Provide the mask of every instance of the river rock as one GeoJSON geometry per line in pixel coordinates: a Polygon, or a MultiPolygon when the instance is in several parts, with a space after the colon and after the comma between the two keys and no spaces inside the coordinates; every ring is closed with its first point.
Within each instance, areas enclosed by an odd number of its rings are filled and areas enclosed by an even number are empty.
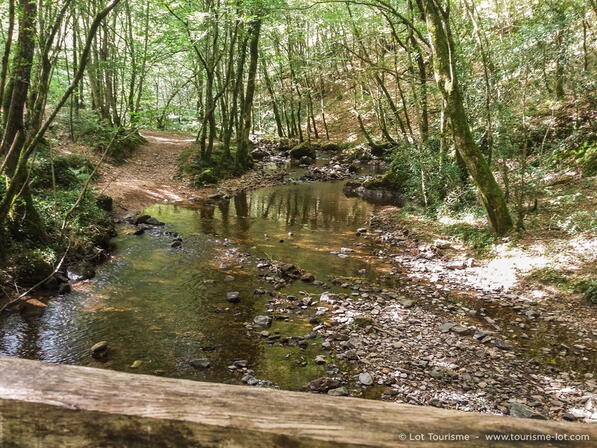
{"type": "Polygon", "coordinates": [[[450,328],[450,331],[459,335],[463,336],[472,334],[473,330],[469,328],[465,327],[461,325],[455,325],[450,328]]]}
{"type": "MultiPolygon", "coordinates": [[[[147,223],[147,220],[151,218],[151,217],[152,216],[144,214],[146,215],[139,215],[135,217],[132,218],[132,222],[136,225],[147,223]]],[[[128,215],[125,219],[129,219],[128,215]]]]}
{"type": "Polygon", "coordinates": [[[165,223],[158,220],[156,218],[150,217],[145,222],[145,224],[153,226],[164,226],[165,224],[165,223]]]}
{"type": "Polygon", "coordinates": [[[509,405],[510,412],[510,416],[514,417],[523,418],[528,418],[535,419],[546,420],[546,417],[539,413],[534,410],[528,406],[518,401],[514,400],[510,400],[509,405]]]}
{"type": "Polygon", "coordinates": [[[85,262],[82,262],[69,266],[66,271],[68,279],[74,282],[82,281],[93,278],[95,275],[95,270],[93,266],[89,263],[85,262]]]}
{"type": "Polygon", "coordinates": [[[452,270],[457,270],[464,269],[468,266],[467,265],[466,261],[463,261],[457,260],[455,261],[449,262],[446,266],[446,268],[452,270]]]}
{"type": "Polygon", "coordinates": [[[300,158],[299,163],[301,165],[311,165],[314,163],[314,159],[308,156],[304,156],[300,158]]]}
{"type": "Polygon", "coordinates": [[[314,360],[315,364],[322,365],[327,363],[325,356],[321,355],[317,355],[314,360]]]}
{"type": "Polygon", "coordinates": [[[512,348],[507,342],[500,338],[493,338],[492,341],[494,345],[498,348],[502,350],[511,350],[512,348]]]}
{"type": "Polygon", "coordinates": [[[263,149],[257,148],[258,149],[254,149],[251,153],[251,156],[253,160],[257,160],[259,161],[265,159],[269,154],[265,151],[263,149]]]}
{"type": "Polygon", "coordinates": [[[404,298],[400,298],[397,300],[400,305],[405,308],[410,308],[414,306],[415,302],[415,301],[410,299],[404,298]]]}
{"type": "Polygon", "coordinates": [[[257,315],[253,320],[254,323],[259,326],[265,328],[270,327],[272,322],[272,318],[269,316],[261,315],[257,315]]]}
{"type": "Polygon", "coordinates": [[[133,221],[132,219],[133,224],[138,225],[145,224],[151,226],[163,226],[166,224],[146,214],[144,215],[139,215],[133,218],[133,221]]]}
{"type": "Polygon", "coordinates": [[[211,366],[211,362],[207,359],[195,359],[190,362],[191,366],[197,369],[206,369],[210,367],[211,366]]]}
{"type": "Polygon", "coordinates": [[[100,341],[92,346],[90,349],[90,353],[93,358],[98,359],[102,359],[106,357],[109,346],[107,341],[100,341]]]}
{"type": "Polygon", "coordinates": [[[182,247],[182,241],[180,240],[174,240],[170,245],[171,248],[178,248],[182,247]]]}
{"type": "Polygon", "coordinates": [[[349,394],[348,390],[346,387],[342,386],[337,388],[328,390],[327,394],[331,396],[348,396],[349,394]]]}
{"type": "Polygon", "coordinates": [[[373,384],[373,378],[371,374],[367,372],[362,372],[364,373],[360,373],[358,377],[359,382],[364,385],[369,386],[373,384]]]}
{"type": "Polygon", "coordinates": [[[314,281],[315,279],[314,275],[310,273],[306,273],[301,276],[301,280],[304,282],[310,283],[314,281]]]}
{"type": "Polygon", "coordinates": [[[334,152],[339,150],[340,148],[338,144],[332,143],[326,143],[328,144],[324,144],[321,148],[322,151],[327,151],[334,152]]]}
{"type": "Polygon", "coordinates": [[[227,293],[226,300],[231,303],[238,303],[240,300],[240,293],[237,291],[232,291],[227,293]]]}
{"type": "Polygon", "coordinates": [[[290,151],[290,157],[293,159],[299,160],[306,156],[314,159],[316,158],[315,146],[309,142],[303,142],[293,147],[290,151]]]}
{"type": "Polygon", "coordinates": [[[309,389],[314,392],[326,392],[331,389],[335,389],[340,387],[340,381],[334,378],[328,377],[321,377],[311,381],[308,385],[309,389]]]}
{"type": "Polygon", "coordinates": [[[457,323],[455,322],[446,322],[440,326],[440,331],[443,333],[448,333],[453,327],[457,325],[457,323]]]}
{"type": "Polygon", "coordinates": [[[294,265],[290,264],[285,264],[280,266],[281,275],[284,277],[289,278],[295,279],[300,278],[301,274],[299,269],[294,265]]]}

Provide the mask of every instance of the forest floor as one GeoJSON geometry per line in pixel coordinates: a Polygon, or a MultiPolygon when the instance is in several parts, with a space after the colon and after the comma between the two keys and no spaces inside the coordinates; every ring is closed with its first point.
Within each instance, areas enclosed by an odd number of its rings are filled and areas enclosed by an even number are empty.
{"type": "MultiPolygon", "coordinates": [[[[592,419],[597,405],[594,375],[581,367],[585,359],[588,367],[594,363],[597,320],[595,309],[578,294],[557,285],[532,282],[528,274],[536,270],[556,268],[590,277],[594,272],[597,243],[593,237],[573,236],[543,224],[515,241],[505,240],[493,245],[491,253],[480,257],[466,245],[447,234],[445,226],[411,217],[404,217],[396,207],[384,207],[372,216],[366,234],[355,238],[355,246],[364,239],[376,241],[375,255],[393,266],[392,275],[408,277],[412,280],[399,290],[377,295],[373,286],[347,279],[339,280],[353,292],[341,300],[331,299],[333,318],[317,330],[330,342],[337,359],[344,359],[372,377],[377,385],[386,386],[383,398],[411,403],[489,412],[540,414],[553,418],[592,419]],[[368,325],[351,325],[356,315],[368,325]]],[[[148,140],[121,166],[105,165],[97,189],[113,197],[116,218],[137,211],[156,202],[191,203],[210,199],[212,195],[232,195],[240,190],[284,183],[284,172],[267,173],[257,167],[240,178],[223,181],[215,187],[195,189],[178,175],[177,166],[181,154],[193,140],[165,132],[145,131],[141,134],[148,140]]],[[[594,213],[595,200],[590,181],[569,179],[575,189],[585,192],[574,196],[584,203],[572,205],[594,213]]],[[[543,201],[546,205],[534,220],[546,222],[555,210],[548,206],[558,197],[557,184],[554,193],[543,201]]],[[[359,376],[355,385],[370,378],[359,376]]]]}

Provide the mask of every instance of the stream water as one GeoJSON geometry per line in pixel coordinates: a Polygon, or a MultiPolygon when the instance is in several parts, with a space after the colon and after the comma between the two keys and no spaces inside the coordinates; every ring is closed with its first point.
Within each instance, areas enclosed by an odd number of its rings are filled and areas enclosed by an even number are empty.
{"type": "MultiPolygon", "coordinates": [[[[329,282],[330,278],[348,278],[376,283],[383,287],[399,287],[400,277],[384,275],[392,268],[372,255],[370,240],[355,238],[355,230],[363,225],[376,206],[356,197],[346,197],[342,191],[344,182],[315,182],[284,185],[242,193],[229,200],[192,208],[173,205],[155,205],[147,209],[147,213],[166,223],[165,227],[137,236],[123,232],[115,240],[116,250],[112,259],[98,269],[96,278],[67,295],[53,299],[36,314],[11,313],[0,318],[0,354],[45,361],[108,368],[125,371],[199,380],[235,383],[242,381],[240,375],[228,367],[235,361],[245,360],[257,377],[286,389],[301,389],[311,380],[326,374],[326,366],[314,363],[316,355],[330,356],[321,348],[321,338],[308,339],[307,347],[272,343],[270,339],[248,334],[246,324],[265,312],[270,295],[256,295],[255,290],[273,291],[272,285],[263,279],[264,272],[256,267],[255,258],[264,258],[295,264],[327,284],[317,285],[297,281],[280,289],[280,294],[317,298],[324,291],[347,293],[329,282]],[[90,358],[89,347],[101,340],[108,341],[110,348],[108,361],[100,362],[90,358]],[[171,249],[172,238],[167,232],[178,232],[183,239],[182,249],[171,249]],[[190,365],[194,359],[209,359],[210,368],[199,370],[190,365]],[[227,303],[226,293],[238,290],[242,299],[236,304],[227,303]],[[346,257],[336,255],[342,248],[353,249],[346,257]],[[249,261],[242,259],[245,252],[252,254],[249,261]]],[[[521,346],[528,354],[544,363],[579,372],[593,371],[595,364],[595,351],[582,356],[544,354],[543,347],[574,346],[578,335],[545,322],[521,346]]],[[[274,320],[269,332],[283,337],[306,336],[313,330],[308,314],[293,313],[285,320],[274,320]]],[[[518,334],[520,328],[510,325],[516,317],[511,311],[473,301],[466,301],[470,308],[487,307],[489,315],[500,318],[511,334],[518,334]]],[[[480,319],[469,318],[473,324],[484,324],[480,319]]]]}
{"type": "MultiPolygon", "coordinates": [[[[312,359],[321,352],[321,342],[309,344],[305,351],[296,347],[276,346],[246,335],[245,323],[264,313],[267,296],[253,294],[257,288],[272,290],[271,286],[261,280],[254,263],[241,263],[232,246],[255,255],[294,264],[314,274],[317,279],[328,280],[330,276],[357,276],[374,279],[380,266],[371,262],[363,249],[343,258],[329,253],[345,247],[353,247],[355,230],[363,224],[375,206],[357,198],[347,198],[342,192],[343,182],[315,182],[272,187],[240,194],[230,200],[193,209],[172,205],[154,205],[145,212],[166,223],[165,228],[139,236],[127,235],[115,238],[116,250],[112,260],[100,268],[94,281],[86,288],[52,300],[39,315],[10,314],[0,322],[0,353],[8,355],[60,363],[94,366],[141,373],[160,373],[172,377],[235,383],[239,378],[227,368],[235,360],[246,360],[257,377],[288,389],[302,388],[308,381],[325,373],[325,366],[316,365],[312,359]],[[111,348],[108,363],[93,361],[88,348],[100,340],[108,341],[111,348]],[[178,232],[184,240],[183,249],[172,249],[164,231],[178,232]],[[196,358],[210,359],[210,369],[196,370],[189,363],[196,358]],[[225,301],[228,291],[239,291],[242,299],[237,305],[225,301]],[[130,367],[135,360],[143,361],[139,368],[130,367]]],[[[313,329],[305,318],[295,316],[286,321],[274,321],[271,331],[286,336],[303,336],[313,329]]],[[[301,291],[312,293],[316,297],[327,288],[298,281],[279,292],[300,296],[301,291]]]]}

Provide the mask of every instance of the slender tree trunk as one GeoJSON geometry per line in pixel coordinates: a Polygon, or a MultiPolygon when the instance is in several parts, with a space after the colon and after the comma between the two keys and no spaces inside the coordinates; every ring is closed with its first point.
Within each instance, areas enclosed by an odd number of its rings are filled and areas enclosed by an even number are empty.
{"type": "Polygon", "coordinates": [[[0,111],[4,111],[0,120],[0,128],[4,123],[4,115],[8,110],[8,101],[6,109],[4,107],[5,102],[4,100],[6,83],[7,79],[9,60],[13,38],[15,19],[15,0],[9,0],[9,8],[8,27],[6,40],[0,68],[0,111]]]}
{"type": "Polygon", "coordinates": [[[236,164],[243,168],[249,165],[249,137],[251,128],[252,112],[252,108],[256,82],[256,77],[258,65],[258,57],[259,53],[258,48],[262,22],[261,18],[256,18],[251,25],[251,39],[249,47],[249,65],[246,91],[241,118],[242,122],[241,133],[238,137],[237,151],[236,164]]]}

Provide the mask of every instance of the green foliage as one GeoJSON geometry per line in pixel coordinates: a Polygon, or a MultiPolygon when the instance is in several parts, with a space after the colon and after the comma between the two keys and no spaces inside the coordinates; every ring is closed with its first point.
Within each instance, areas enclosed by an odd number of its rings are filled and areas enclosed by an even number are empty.
{"type": "Polygon", "coordinates": [[[584,141],[576,146],[564,146],[560,147],[549,155],[549,160],[552,166],[571,166],[580,170],[585,177],[597,175],[597,140],[593,138],[584,141]]]}
{"type": "Polygon", "coordinates": [[[453,157],[442,156],[438,141],[431,139],[427,144],[420,147],[413,145],[399,145],[394,148],[391,155],[390,172],[400,187],[402,193],[407,199],[416,203],[426,205],[428,214],[444,214],[448,215],[461,212],[471,207],[476,201],[475,188],[469,184],[463,184],[461,177],[461,172],[453,157]]]}
{"type": "Polygon", "coordinates": [[[577,210],[567,215],[556,219],[557,225],[568,234],[574,235],[586,232],[593,232],[597,231],[597,210],[592,213],[586,210],[577,210]]]}
{"type": "Polygon", "coordinates": [[[70,154],[58,156],[52,159],[47,152],[40,156],[35,162],[32,168],[31,175],[31,187],[34,189],[46,189],[53,188],[54,184],[58,188],[73,188],[85,182],[91,175],[94,169],[93,163],[80,154],[70,154]]]}
{"type": "Polygon", "coordinates": [[[194,176],[194,184],[198,186],[217,183],[219,179],[215,172],[214,168],[208,168],[203,170],[198,174],[194,176]]]}
{"type": "Polygon", "coordinates": [[[553,286],[568,290],[572,289],[573,284],[569,276],[563,272],[550,267],[545,267],[531,270],[526,276],[527,280],[540,283],[544,285],[553,286]]]}
{"type": "Polygon", "coordinates": [[[450,225],[445,227],[445,233],[459,240],[476,251],[475,252],[479,255],[487,255],[497,240],[495,237],[488,229],[479,227],[464,223],[450,225]]]}
{"type": "Polygon", "coordinates": [[[591,281],[587,281],[584,286],[584,296],[586,300],[593,304],[597,304],[597,280],[593,280],[591,281]]]}
{"type": "Polygon", "coordinates": [[[74,133],[76,138],[86,145],[92,148],[97,152],[101,154],[108,148],[108,156],[112,163],[119,164],[124,162],[133,152],[139,146],[147,141],[134,129],[130,129],[116,128],[109,125],[104,121],[99,119],[94,111],[86,112],[81,113],[79,118],[74,120],[74,133]]]}
{"type": "Polygon", "coordinates": [[[10,252],[4,264],[9,267],[8,272],[17,284],[27,286],[32,286],[45,279],[52,273],[54,264],[58,261],[56,253],[53,249],[46,247],[41,248],[22,243],[12,243],[10,252]]]}
{"type": "MultiPolygon", "coordinates": [[[[9,278],[23,286],[31,286],[46,278],[52,271],[55,265],[69,247],[69,259],[94,254],[97,246],[105,247],[113,231],[113,225],[108,215],[99,205],[92,192],[87,191],[79,202],[82,187],[93,171],[93,164],[86,158],[77,154],[68,154],[55,157],[52,162],[48,148],[41,150],[31,169],[31,190],[33,205],[39,216],[41,226],[45,232],[45,237],[40,239],[31,234],[31,224],[21,198],[1,235],[3,248],[0,257],[0,273],[5,281],[9,278]]],[[[3,176],[0,180],[0,198],[4,194],[6,182],[3,176]]]]}
{"type": "Polygon", "coordinates": [[[588,301],[597,305],[597,280],[591,279],[576,279],[569,273],[557,270],[550,267],[544,267],[530,271],[525,278],[530,281],[536,282],[548,286],[552,286],[565,291],[574,292],[582,295],[588,301]]]}
{"type": "Polygon", "coordinates": [[[578,160],[583,172],[583,175],[587,177],[597,175],[597,140],[590,142],[586,141],[575,151],[576,159],[578,160]]]}

